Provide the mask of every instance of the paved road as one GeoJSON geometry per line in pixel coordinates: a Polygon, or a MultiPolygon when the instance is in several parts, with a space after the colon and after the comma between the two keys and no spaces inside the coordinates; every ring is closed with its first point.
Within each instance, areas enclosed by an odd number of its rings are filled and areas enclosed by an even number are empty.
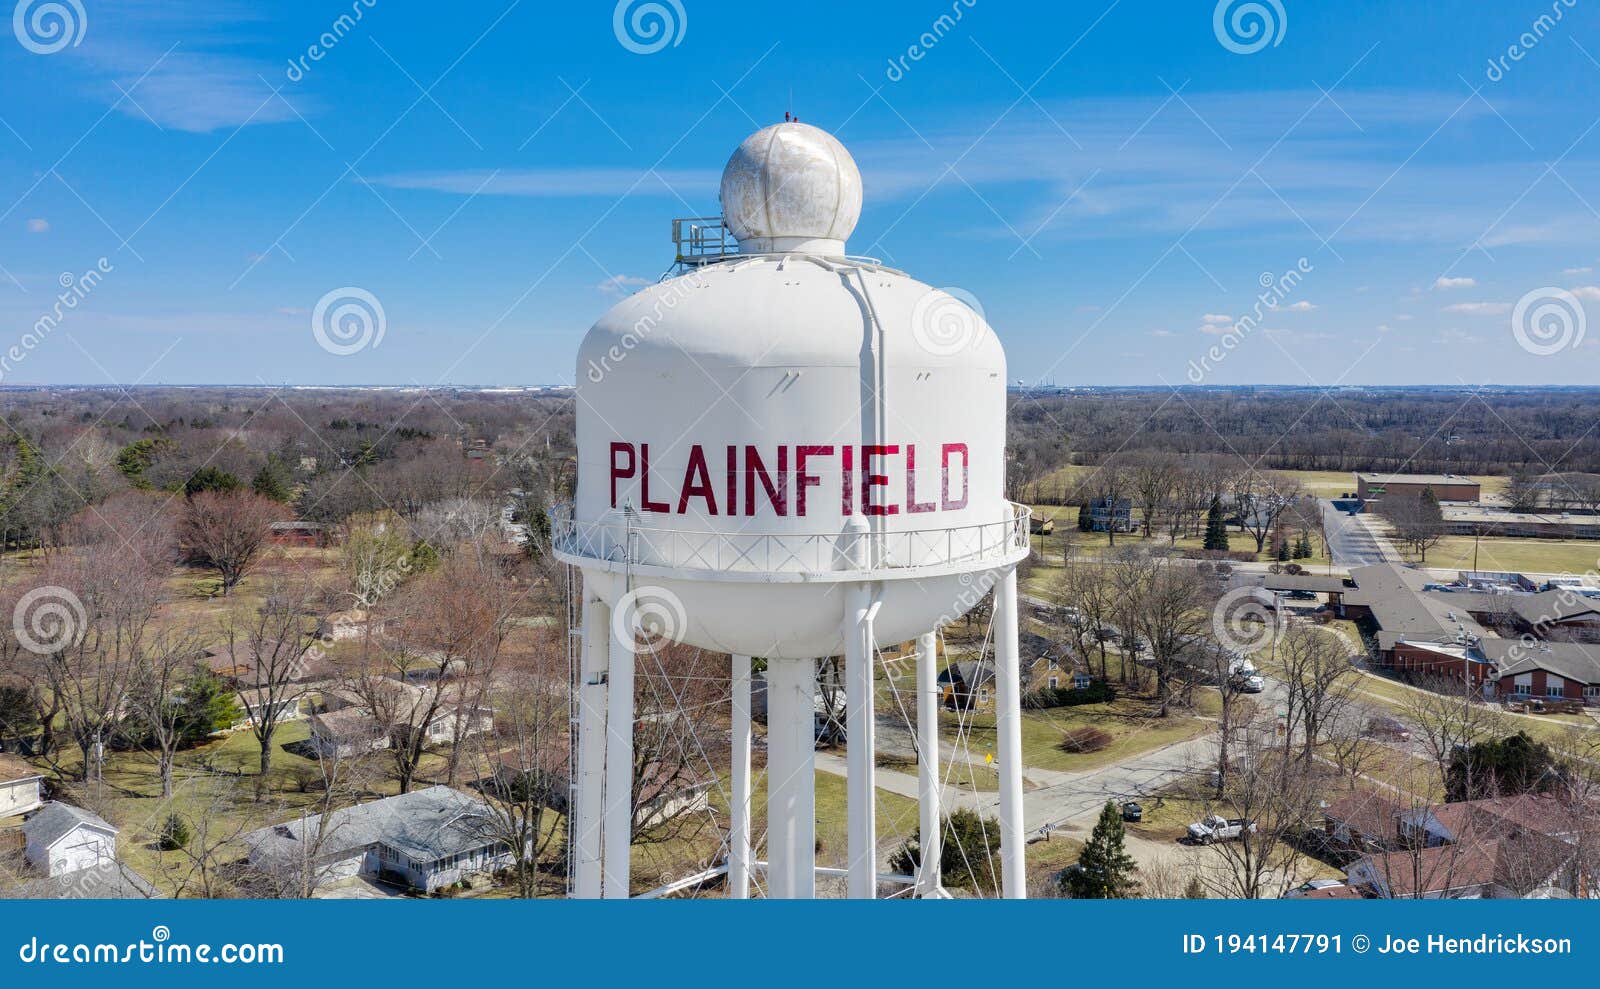
{"type": "Polygon", "coordinates": [[[1366,515],[1351,516],[1335,508],[1330,501],[1324,499],[1320,501],[1334,565],[1346,568],[1385,562],[1398,562],[1400,558],[1393,545],[1373,528],[1370,517],[1366,515]]]}

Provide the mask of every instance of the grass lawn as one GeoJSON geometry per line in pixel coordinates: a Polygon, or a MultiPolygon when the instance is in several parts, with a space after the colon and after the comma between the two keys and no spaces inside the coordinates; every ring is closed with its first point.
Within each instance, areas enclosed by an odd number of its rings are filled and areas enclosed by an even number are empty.
{"type": "MultiPolygon", "coordinates": [[[[1163,547],[1175,547],[1179,550],[1202,550],[1204,541],[1201,536],[1179,538],[1174,544],[1162,531],[1155,531],[1147,540],[1140,531],[1116,534],[1114,547],[1109,532],[1083,532],[1077,529],[1078,508],[1074,506],[1031,505],[1034,516],[1046,516],[1055,520],[1055,531],[1047,536],[1031,535],[1033,549],[1058,568],[1068,538],[1076,557],[1100,558],[1107,555],[1116,547],[1153,545],[1163,547]]],[[[1236,550],[1254,551],[1254,536],[1229,528],[1230,546],[1236,550]]]]}
{"type": "MultiPolygon", "coordinates": [[[[202,821],[208,822],[213,834],[228,836],[226,860],[243,855],[237,834],[289,820],[307,807],[315,805],[321,794],[301,791],[297,774],[316,772],[317,762],[295,752],[309,736],[309,725],[303,720],[281,725],[274,740],[273,764],[263,800],[253,799],[261,749],[252,733],[241,731],[176,754],[174,796],[162,798],[154,756],[143,752],[108,751],[102,791],[92,794],[76,783],[66,799],[89,806],[123,830],[117,844],[124,861],[169,894],[188,867],[181,852],[160,852],[155,843],[169,814],[179,814],[195,833],[202,821]]],[[[397,794],[399,786],[388,777],[389,755],[376,752],[365,765],[362,799],[397,794]]],[[[430,752],[423,759],[416,786],[422,787],[444,777],[445,758],[430,752]]],[[[74,772],[79,762],[70,749],[63,750],[65,771],[74,772]]]]}
{"type": "MultiPolygon", "coordinates": [[[[1583,540],[1530,539],[1501,537],[1483,537],[1478,541],[1478,568],[1482,570],[1545,573],[1585,573],[1600,566],[1600,541],[1583,540]]],[[[1446,536],[1427,553],[1426,567],[1459,571],[1473,569],[1474,541],[1470,536],[1446,536]]],[[[1417,562],[1410,553],[1406,553],[1408,561],[1417,562]]]]}
{"type": "MultiPolygon", "coordinates": [[[[1022,738],[1024,773],[1033,768],[1062,772],[1081,772],[1091,770],[1178,742],[1197,737],[1212,729],[1212,721],[1176,711],[1166,718],[1153,717],[1154,704],[1147,699],[1122,697],[1112,703],[1023,711],[1022,738]],[[1100,751],[1088,753],[1067,753],[1058,748],[1064,731],[1090,725],[1108,732],[1113,740],[1100,751]]],[[[959,737],[957,716],[948,712],[941,715],[941,736],[960,750],[965,746],[977,761],[995,750],[994,716],[989,714],[971,714],[965,738],[959,737]]],[[[1202,691],[1195,695],[1204,714],[1218,702],[1214,693],[1202,691]]]]}

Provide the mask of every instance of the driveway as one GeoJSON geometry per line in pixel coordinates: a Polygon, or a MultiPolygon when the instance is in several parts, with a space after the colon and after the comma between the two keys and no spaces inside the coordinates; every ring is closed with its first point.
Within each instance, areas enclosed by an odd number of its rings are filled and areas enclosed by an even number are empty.
{"type": "Polygon", "coordinates": [[[1400,556],[1388,539],[1378,531],[1370,515],[1364,514],[1352,516],[1335,508],[1331,501],[1324,499],[1319,502],[1323,512],[1324,524],[1334,565],[1346,568],[1386,562],[1400,562],[1400,556]]]}

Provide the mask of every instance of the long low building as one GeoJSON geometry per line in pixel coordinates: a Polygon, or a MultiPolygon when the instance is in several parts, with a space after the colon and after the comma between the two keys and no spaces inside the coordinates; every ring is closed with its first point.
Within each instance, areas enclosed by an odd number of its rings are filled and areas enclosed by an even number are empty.
{"type": "Polygon", "coordinates": [[[1469,683],[1486,695],[1510,699],[1547,698],[1600,703],[1600,644],[1571,640],[1600,633],[1600,602],[1566,590],[1551,590],[1538,593],[1493,593],[1445,589],[1422,571],[1387,563],[1352,569],[1352,587],[1343,596],[1347,616],[1372,625],[1375,664],[1402,672],[1438,676],[1469,683]]]}
{"type": "Polygon", "coordinates": [[[1441,502],[1477,502],[1481,500],[1481,484],[1468,476],[1449,474],[1389,474],[1378,472],[1356,472],[1356,497],[1363,503],[1377,502],[1387,498],[1419,498],[1425,490],[1432,490],[1435,499],[1441,502]]]}

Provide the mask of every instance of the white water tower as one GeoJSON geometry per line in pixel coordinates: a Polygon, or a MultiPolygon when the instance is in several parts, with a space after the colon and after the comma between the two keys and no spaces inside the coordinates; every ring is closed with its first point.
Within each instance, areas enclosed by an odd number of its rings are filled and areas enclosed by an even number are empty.
{"type": "Polygon", "coordinates": [[[918,892],[938,895],[939,796],[935,632],[968,612],[993,587],[1003,893],[1024,895],[1015,565],[1029,553],[1028,512],[1003,498],[1006,399],[1004,351],[979,314],[953,296],[844,250],[861,208],[861,176],[845,147],[819,128],[792,121],[759,130],[738,147],[722,175],[722,221],[739,246],[726,245],[719,222],[678,221],[681,273],[620,302],[591,329],[579,350],[577,386],[578,475],[575,502],[554,512],[554,552],[584,575],[574,838],[574,893],[583,897],[629,895],[632,744],[631,726],[637,635],[645,633],[732,655],[734,696],[729,887],[733,897],[749,896],[751,870],[765,868],[769,897],[811,897],[814,892],[813,701],[818,657],[846,657],[849,895],[870,898],[876,890],[873,660],[877,649],[916,639],[923,860],[918,892]],[[768,664],[768,839],[764,866],[752,854],[750,828],[750,657],[768,664]]]}

